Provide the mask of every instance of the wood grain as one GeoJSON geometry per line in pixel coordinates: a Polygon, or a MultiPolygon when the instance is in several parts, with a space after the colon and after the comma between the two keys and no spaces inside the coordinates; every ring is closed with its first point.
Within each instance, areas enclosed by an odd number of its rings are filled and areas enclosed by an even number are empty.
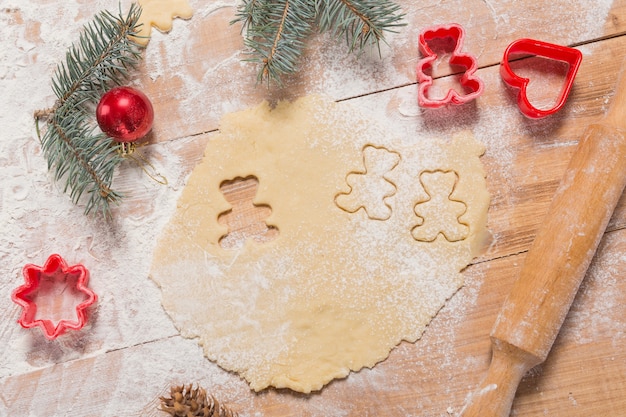
{"type": "Polygon", "coordinates": [[[230,111],[241,110],[257,104],[263,100],[293,99],[311,93],[325,94],[337,100],[343,100],[416,83],[415,65],[418,58],[418,35],[425,27],[453,22],[461,24],[466,30],[465,49],[477,57],[479,67],[484,68],[498,64],[507,45],[515,39],[532,36],[545,41],[566,45],[583,45],[596,40],[620,35],[626,31],[626,2],[622,0],[615,1],[601,33],[587,34],[580,22],[590,17],[564,0],[552,1],[550,7],[551,17],[546,17],[547,10],[542,4],[529,1],[507,2],[475,0],[432,1],[420,2],[418,6],[411,0],[398,1],[406,12],[406,26],[399,35],[391,36],[388,48],[383,48],[384,59],[378,59],[377,53],[367,54],[359,60],[348,53],[346,47],[325,35],[312,37],[310,48],[303,57],[301,66],[308,69],[285,79],[282,88],[273,88],[268,91],[263,85],[256,85],[256,66],[242,65],[237,61],[246,56],[236,52],[244,48],[239,26],[229,24],[235,11],[233,7],[225,7],[201,19],[190,19],[189,30],[199,35],[190,40],[179,53],[184,65],[153,80],[153,66],[157,65],[149,58],[143,63],[141,83],[147,95],[155,98],[155,111],[158,121],[153,137],[153,141],[166,141],[217,129],[220,117],[226,105],[230,111]],[[183,76],[190,76],[204,87],[205,105],[201,112],[186,108],[178,110],[180,97],[199,96],[197,85],[189,86],[182,82],[183,76]],[[338,67],[348,71],[335,71],[338,67]]]}
{"type": "Polygon", "coordinates": [[[602,120],[586,128],[578,144],[525,260],[523,268],[501,310],[491,333],[492,359],[487,375],[468,402],[462,413],[463,417],[501,417],[510,415],[511,405],[520,380],[532,368],[545,361],[573,300],[584,277],[626,184],[626,143],[624,115],[626,111],[626,74],[621,74],[611,106],[602,120]]]}
{"type": "MultiPolygon", "coordinates": [[[[170,384],[197,382],[244,416],[287,417],[304,416],[449,416],[459,411],[465,399],[486,372],[490,357],[489,334],[498,312],[514,282],[584,127],[597,120],[607,111],[622,60],[626,58],[626,0],[615,0],[599,31],[588,31],[581,10],[565,0],[551,2],[462,0],[417,2],[401,0],[408,25],[390,39],[381,59],[367,55],[358,60],[326,35],[314,36],[302,62],[303,71],[285,80],[283,89],[255,86],[255,66],[240,63],[242,40],[238,27],[229,24],[234,12],[234,1],[207,15],[197,15],[185,24],[191,35],[176,55],[167,49],[169,34],[153,42],[136,83],[154,100],[157,121],[148,146],[141,150],[159,168],[174,160],[182,166],[179,175],[168,177],[170,194],[184,186],[186,176],[200,160],[224,113],[248,108],[264,100],[289,99],[312,93],[325,94],[399,125],[408,135],[436,135],[445,137],[460,129],[470,129],[487,146],[483,161],[492,198],[488,226],[493,236],[490,247],[465,271],[466,284],[437,315],[417,344],[401,343],[384,362],[329,384],[322,392],[306,396],[276,389],[254,394],[238,376],[225,372],[205,358],[195,341],[182,338],[166,317],[156,323],[147,323],[145,310],[161,308],[142,303],[142,298],[159,290],[148,284],[148,276],[130,276],[127,293],[106,294],[94,334],[48,345],[35,337],[23,343],[15,324],[18,310],[10,310],[0,335],[7,348],[24,350],[24,372],[12,373],[12,364],[0,362],[0,415],[165,416],[156,409],[158,396],[167,392],[170,384]],[[501,83],[497,65],[507,44],[519,37],[529,37],[580,48],[585,56],[567,106],[556,115],[540,120],[527,120],[516,109],[514,92],[501,83]],[[424,27],[455,21],[466,28],[465,50],[477,55],[486,91],[476,102],[461,108],[414,111],[417,90],[414,69],[417,58],[417,35],[424,27]],[[125,333],[115,327],[122,320],[137,321],[133,332],[125,333]],[[106,319],[105,312],[130,305],[134,310],[106,319]],[[159,64],[172,70],[158,73],[159,64]]],[[[547,361],[530,372],[522,381],[513,404],[513,415],[528,416],[580,417],[626,414],[626,307],[626,280],[626,199],[623,195],[547,361]]],[[[153,195],[161,189],[123,166],[116,183],[129,197],[115,212],[137,222],[160,210],[153,195]]],[[[115,232],[103,243],[84,242],[92,256],[107,260],[107,246],[116,245],[115,232]]],[[[41,220],[58,226],[46,226],[37,239],[48,239],[65,227],[64,219],[50,218],[41,220]]],[[[550,100],[553,89],[548,86],[538,90],[538,100],[550,100]]],[[[125,271],[126,266],[111,260],[111,265],[125,271]]]]}

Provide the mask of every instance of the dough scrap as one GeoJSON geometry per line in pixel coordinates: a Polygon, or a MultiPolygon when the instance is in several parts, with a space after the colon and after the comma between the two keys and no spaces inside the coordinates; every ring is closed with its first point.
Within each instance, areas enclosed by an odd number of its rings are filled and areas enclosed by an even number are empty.
{"type": "Polygon", "coordinates": [[[396,153],[383,148],[377,148],[368,144],[363,150],[363,155],[365,170],[348,174],[346,181],[351,190],[347,193],[340,193],[335,200],[339,207],[351,213],[363,208],[370,219],[387,220],[391,215],[391,209],[385,200],[395,194],[396,186],[385,177],[387,173],[397,166],[400,156],[396,153]]]}
{"type": "Polygon", "coordinates": [[[133,41],[144,46],[148,44],[153,26],[162,32],[169,32],[172,28],[172,22],[174,18],[190,19],[193,15],[193,11],[187,0],[137,0],[138,4],[143,8],[138,23],[142,25],[138,33],[138,37],[133,37],[133,41]]]}
{"type": "Polygon", "coordinates": [[[425,171],[420,174],[420,181],[429,196],[427,200],[418,202],[415,207],[415,212],[422,221],[411,231],[416,240],[428,242],[436,239],[439,234],[443,235],[448,241],[452,242],[465,239],[468,229],[468,225],[462,222],[461,218],[467,209],[466,205],[453,197],[458,179],[458,173],[451,171],[425,171]]]}
{"type": "Polygon", "coordinates": [[[222,118],[219,134],[208,142],[203,160],[193,171],[179,200],[177,210],[159,238],[150,275],[162,290],[162,304],[184,337],[197,338],[207,357],[223,368],[240,374],[256,392],[271,386],[307,393],[321,389],[326,383],[382,361],[401,340],[416,342],[433,316],[463,284],[462,271],[484,244],[489,196],[486,190],[485,174],[479,159],[485,149],[467,132],[447,141],[390,138],[388,132],[361,116],[349,105],[310,95],[291,103],[281,102],[272,110],[267,103],[222,118]],[[413,208],[429,196],[419,179],[420,172],[441,170],[459,173],[453,196],[468,207],[461,219],[469,228],[465,238],[453,243],[440,236],[431,242],[416,241],[411,231],[419,219],[413,208]],[[249,238],[239,249],[224,249],[218,242],[228,231],[227,226],[218,222],[219,215],[233,208],[219,190],[224,181],[252,176],[259,181],[254,204],[272,208],[266,224],[277,226],[280,234],[264,244],[249,238]],[[368,145],[397,153],[399,160],[396,166],[386,165],[385,178],[396,186],[395,193],[385,199],[392,212],[386,220],[371,219],[363,209],[350,213],[336,205],[335,196],[349,192],[346,176],[363,169],[365,149],[368,145]]]}

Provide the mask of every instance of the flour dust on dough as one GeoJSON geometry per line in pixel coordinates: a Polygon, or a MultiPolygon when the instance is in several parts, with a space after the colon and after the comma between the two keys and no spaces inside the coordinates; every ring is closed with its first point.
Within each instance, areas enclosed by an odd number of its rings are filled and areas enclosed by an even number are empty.
{"type": "MultiPolygon", "coordinates": [[[[489,202],[480,156],[485,150],[469,133],[436,142],[413,138],[401,140],[390,138],[384,130],[359,115],[350,105],[312,96],[291,103],[281,102],[272,110],[267,103],[222,118],[219,134],[208,142],[203,160],[193,171],[179,200],[177,210],[158,241],[151,275],[162,291],[162,304],[184,337],[197,338],[208,358],[227,370],[239,373],[256,392],[270,386],[308,393],[322,388],[326,383],[382,361],[401,340],[416,341],[432,318],[464,282],[460,272],[473,259],[486,234],[486,214],[489,202]],[[267,243],[249,239],[238,249],[224,249],[219,242],[229,229],[218,217],[232,208],[220,190],[222,182],[252,176],[259,181],[254,205],[271,207],[266,223],[277,227],[278,235],[267,243]],[[456,215],[451,222],[465,231],[458,241],[448,241],[443,230],[431,241],[418,240],[420,224],[444,223],[435,219],[425,219],[420,205],[439,193],[444,193],[456,215]],[[420,172],[455,172],[456,181],[431,181],[425,191],[420,172]]],[[[441,213],[450,219],[450,210],[441,206],[441,213]]]]}

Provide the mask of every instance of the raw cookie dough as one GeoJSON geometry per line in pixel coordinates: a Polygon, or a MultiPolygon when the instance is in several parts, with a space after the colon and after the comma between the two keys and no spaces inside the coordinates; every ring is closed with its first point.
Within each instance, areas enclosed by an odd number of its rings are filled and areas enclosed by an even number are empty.
{"type": "Polygon", "coordinates": [[[139,37],[133,37],[133,41],[141,45],[147,45],[150,38],[152,25],[162,32],[169,32],[172,28],[172,20],[177,17],[184,19],[189,19],[193,16],[193,11],[187,0],[138,0],[138,4],[142,7],[142,12],[138,22],[142,25],[138,33],[139,37]]]}
{"type": "Polygon", "coordinates": [[[184,337],[197,338],[208,358],[228,370],[239,373],[256,392],[270,386],[308,393],[322,388],[327,382],[383,360],[401,340],[416,341],[435,314],[463,283],[461,272],[483,244],[489,198],[479,157],[485,150],[470,134],[461,134],[448,141],[432,141],[416,138],[392,139],[387,132],[361,116],[346,103],[337,104],[318,97],[304,97],[293,103],[280,102],[272,111],[267,103],[223,117],[219,134],[208,142],[203,161],[194,169],[179,200],[177,209],[158,242],[151,275],[162,291],[162,304],[184,337]],[[259,180],[255,204],[272,208],[266,223],[277,228],[279,234],[268,243],[248,239],[240,249],[223,249],[218,242],[229,230],[217,218],[232,208],[220,190],[221,182],[252,176],[259,180]],[[459,241],[449,242],[441,232],[431,243],[414,238],[421,223],[436,224],[436,219],[424,219],[419,205],[438,193],[445,193],[454,208],[461,202],[466,209],[451,222],[465,231],[459,241]],[[350,200],[350,211],[337,203],[362,182],[353,180],[370,168],[369,180],[381,184],[382,189],[359,190],[360,205],[350,200]],[[420,180],[420,173],[425,172],[454,172],[458,178],[451,191],[450,181],[440,181],[444,189],[436,190],[437,181],[430,181],[428,193],[420,180]],[[388,161],[377,165],[371,158],[382,152],[388,161]]]}

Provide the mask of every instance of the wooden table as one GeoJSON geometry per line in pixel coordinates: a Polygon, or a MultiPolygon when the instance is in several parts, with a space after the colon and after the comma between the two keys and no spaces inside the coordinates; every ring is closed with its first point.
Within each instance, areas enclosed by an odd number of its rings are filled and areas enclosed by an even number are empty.
{"type": "MultiPolygon", "coordinates": [[[[381,59],[367,55],[359,59],[347,54],[345,46],[325,36],[313,36],[299,74],[286,79],[283,88],[255,86],[255,67],[238,61],[243,44],[238,27],[227,24],[233,17],[235,0],[220,2],[217,6],[191,0],[197,14],[187,22],[177,21],[171,34],[154,36],[134,82],[152,98],[157,117],[147,154],[169,177],[169,187],[155,185],[130,167],[123,167],[116,183],[129,194],[110,226],[86,219],[57,189],[44,190],[58,209],[53,209],[36,200],[33,211],[11,212],[9,222],[35,232],[0,251],[1,268],[0,375],[0,416],[37,416],[166,415],[157,411],[158,399],[173,384],[198,383],[242,416],[449,416],[459,411],[465,399],[485,374],[490,358],[489,333],[499,309],[517,274],[583,128],[606,112],[626,51],[626,1],[555,0],[551,2],[480,0],[401,2],[408,25],[391,37],[381,59]],[[443,308],[416,344],[401,343],[384,362],[326,386],[320,393],[304,395],[270,389],[258,394],[251,392],[245,382],[205,359],[195,342],[181,337],[159,305],[159,291],[148,278],[152,241],[167,219],[159,211],[170,212],[187,175],[198,161],[224,113],[250,107],[264,100],[291,99],[317,92],[355,105],[377,118],[394,118],[413,134],[446,136],[467,128],[487,146],[483,161],[492,198],[488,226],[494,238],[490,246],[465,272],[466,285],[443,308]],[[20,309],[9,301],[10,290],[21,284],[19,270],[24,262],[42,263],[49,252],[67,250],[76,262],[83,262],[92,268],[92,286],[101,298],[86,330],[49,343],[37,331],[20,329],[16,322],[20,309]],[[578,48],[585,56],[566,106],[557,114],[541,120],[528,120],[517,111],[514,93],[501,82],[497,66],[508,43],[523,36],[578,48]],[[427,26],[455,22],[466,28],[465,50],[477,56],[486,92],[475,102],[461,107],[432,110],[418,109],[415,71],[418,33],[427,26]],[[144,229],[147,239],[137,241],[126,233],[144,229]],[[140,244],[148,249],[133,253],[140,244]]],[[[524,378],[513,405],[513,416],[626,416],[626,280],[626,199],[622,197],[599,250],[547,361],[524,378]]],[[[23,16],[18,8],[0,10],[12,25],[23,26],[34,44],[52,43],[32,16],[23,16]]],[[[534,93],[538,102],[551,100],[559,89],[547,71],[545,84],[534,93]]],[[[61,30],[75,30],[99,8],[81,3],[76,18],[61,30]]],[[[23,141],[36,164],[44,164],[33,133],[23,141]]],[[[33,168],[33,193],[46,188],[46,172],[33,168]]],[[[14,108],[14,112],[33,111],[51,95],[45,90],[32,109],[14,108]]],[[[47,45],[59,55],[47,59],[60,60],[67,45],[47,45]]],[[[15,158],[0,158],[0,169],[19,165],[15,158]]],[[[117,2],[99,1],[98,5],[116,10],[117,2]]],[[[51,6],[47,0],[30,0],[45,9],[51,6]]],[[[35,76],[48,78],[53,67],[48,68],[35,76]]],[[[0,44],[12,48],[12,39],[1,39],[0,44]]]]}

